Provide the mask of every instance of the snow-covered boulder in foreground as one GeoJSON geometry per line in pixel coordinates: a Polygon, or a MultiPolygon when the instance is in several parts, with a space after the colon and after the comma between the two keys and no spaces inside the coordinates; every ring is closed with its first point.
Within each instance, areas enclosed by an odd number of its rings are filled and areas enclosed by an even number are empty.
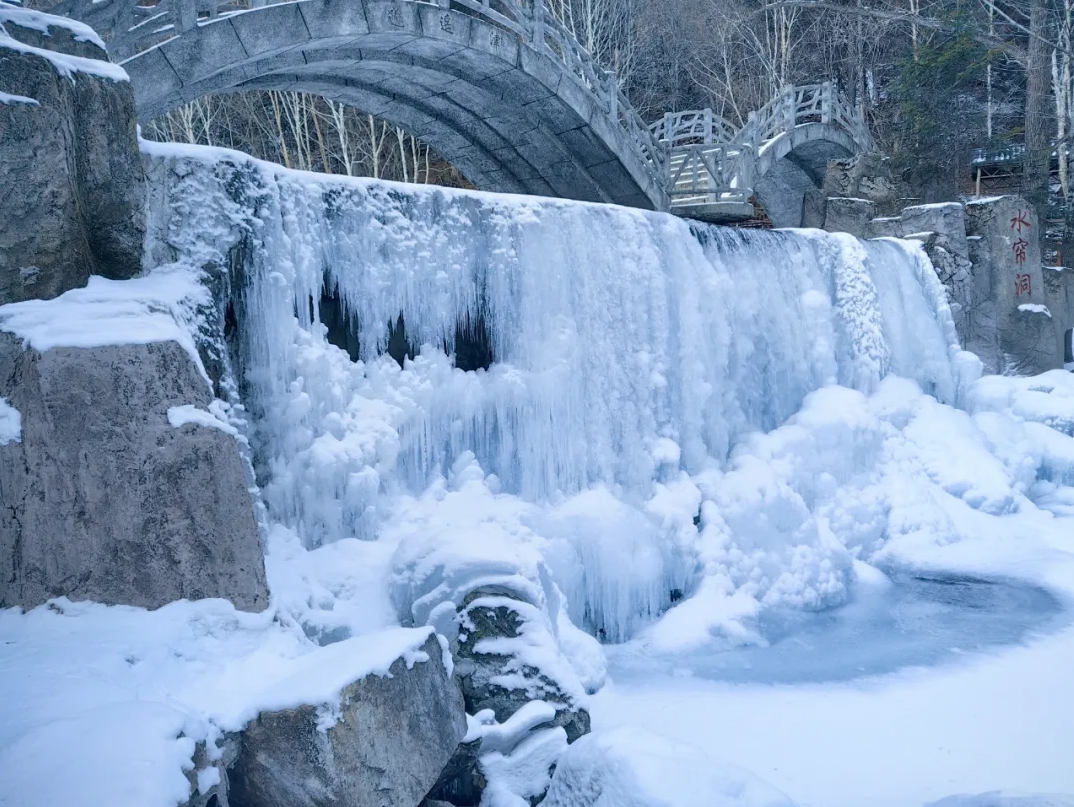
{"type": "Polygon", "coordinates": [[[163,331],[156,332],[152,315],[142,318],[141,344],[91,345],[94,340],[125,339],[115,320],[104,319],[77,333],[78,312],[94,311],[94,304],[70,305],[67,297],[52,301],[33,301],[0,307],[0,393],[19,414],[20,438],[0,444],[0,606],[36,606],[56,596],[157,608],[178,599],[226,598],[244,610],[261,610],[269,605],[264,559],[245,471],[233,428],[209,412],[212,397],[195,355],[167,336],[182,334],[169,314],[156,314],[163,331]],[[169,410],[194,407],[205,415],[202,421],[171,422],[169,410]]]}
{"type": "Polygon", "coordinates": [[[140,271],[144,224],[145,181],[137,144],[134,95],[126,72],[108,61],[102,42],[91,29],[71,20],[0,3],[0,186],[0,304],[35,298],[50,298],[85,284],[92,273],[114,278],[131,278],[140,271]]]}
{"type": "Polygon", "coordinates": [[[573,744],[561,757],[545,801],[545,807],[794,807],[794,803],[785,795],[743,769],[715,760],[699,749],[630,727],[622,727],[608,732],[590,735],[573,744]]]}
{"type": "Polygon", "coordinates": [[[231,781],[232,803],[260,807],[414,807],[425,796],[467,731],[462,699],[452,679],[451,661],[437,636],[430,634],[419,652],[395,660],[385,675],[372,674],[343,688],[336,708],[314,705],[259,714],[243,731],[242,750],[231,781]]]}

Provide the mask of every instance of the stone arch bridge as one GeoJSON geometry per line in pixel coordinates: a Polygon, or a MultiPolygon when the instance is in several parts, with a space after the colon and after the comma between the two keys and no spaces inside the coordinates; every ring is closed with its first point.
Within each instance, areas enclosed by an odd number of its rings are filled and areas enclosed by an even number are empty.
{"type": "Polygon", "coordinates": [[[141,120],[149,120],[206,94],[257,89],[306,91],[348,103],[418,136],[450,161],[479,189],[543,195],[671,211],[716,222],[750,217],[754,191],[777,225],[799,224],[805,187],[820,184],[827,159],[870,149],[873,145],[859,115],[828,84],[786,89],[737,130],[710,111],[672,113],[647,127],[619,89],[614,74],[601,69],[569,31],[545,8],[545,0],[138,0],[63,0],[47,10],[74,17],[96,28],[132,79],[141,120]]]}

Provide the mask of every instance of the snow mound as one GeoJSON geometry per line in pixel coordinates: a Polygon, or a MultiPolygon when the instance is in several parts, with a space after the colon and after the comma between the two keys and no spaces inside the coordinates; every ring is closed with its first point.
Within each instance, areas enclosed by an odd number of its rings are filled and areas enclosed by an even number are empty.
{"type": "Polygon", "coordinates": [[[621,727],[610,731],[587,735],[570,746],[560,759],[544,804],[548,807],[794,807],[794,801],[742,768],[715,760],[696,747],[667,739],[633,727],[621,727]]]}
{"type": "Polygon", "coordinates": [[[70,290],[51,300],[29,300],[0,306],[0,330],[12,333],[32,349],[42,352],[59,347],[91,348],[112,345],[175,341],[185,348],[204,377],[209,381],[191,335],[196,329],[196,308],[210,304],[210,293],[199,281],[199,272],[192,268],[162,269],[144,277],[121,281],[91,276],[86,287],[70,290]]]}

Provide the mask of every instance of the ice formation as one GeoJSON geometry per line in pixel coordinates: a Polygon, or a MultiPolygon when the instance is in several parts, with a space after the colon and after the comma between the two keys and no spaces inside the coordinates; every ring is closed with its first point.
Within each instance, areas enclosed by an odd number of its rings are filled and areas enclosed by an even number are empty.
{"type": "MultiPolygon", "coordinates": [[[[532,703],[502,724],[474,715],[474,735],[484,736],[490,807],[515,804],[544,787],[551,758],[582,785],[552,792],[564,804],[587,804],[583,779],[669,757],[658,776],[727,793],[726,803],[784,803],[786,799],[708,753],[743,764],[806,803],[903,805],[1006,786],[1071,791],[1070,634],[946,676],[933,688],[887,683],[718,689],[701,680],[604,686],[609,662],[636,651],[682,673],[687,655],[767,642],[774,616],[824,610],[886,580],[876,566],[1019,578],[1074,603],[1074,552],[1065,518],[1074,514],[1074,376],[1058,371],[1030,379],[977,378],[979,363],[959,351],[942,289],[918,246],[809,232],[735,233],[634,210],[299,174],[219,150],[145,144],[150,176],[147,276],[123,283],[100,279],[51,301],[3,306],[0,324],[35,349],[176,339],[190,351],[221,399],[205,409],[175,408],[168,419],[233,429],[257,468],[273,607],[261,616],[238,613],[225,602],[176,603],[155,612],[60,602],[27,613],[0,612],[0,682],[17,695],[0,705],[0,776],[20,804],[174,804],[186,794],[193,744],[237,727],[263,705],[326,695],[301,689],[309,670],[365,664],[380,640],[394,653],[436,630],[460,630],[456,609],[470,595],[511,597],[527,623],[509,651],[518,664],[538,667],[592,713],[598,730],[629,720],[704,747],[704,753],[629,730],[564,747],[563,732],[535,727],[553,704],[532,703]],[[1010,697],[1010,681],[1032,681],[1033,703],[1010,697]],[[759,714],[793,728],[758,730],[759,714]],[[229,346],[209,343],[221,321],[229,346]],[[114,777],[132,759],[139,777],[114,777]],[[625,644],[605,654],[597,640],[625,644]],[[905,777],[908,758],[921,781],[905,777]]],[[[17,434],[17,413],[0,411],[0,440],[17,434]]]]}
{"type": "MultiPolygon", "coordinates": [[[[607,641],[621,640],[697,589],[704,564],[697,539],[703,496],[698,480],[727,466],[732,447],[749,434],[779,428],[814,391],[834,384],[871,394],[890,373],[910,379],[939,401],[955,404],[976,372],[973,359],[959,352],[942,288],[919,247],[896,241],[861,242],[845,235],[732,231],[622,208],[324,178],[269,168],[238,155],[146,144],[157,160],[156,246],[191,262],[209,247],[228,257],[242,303],[236,310],[240,371],[253,426],[251,438],[270,515],[296,530],[307,547],[406,532],[407,508],[422,497],[441,512],[425,520],[446,535],[475,496],[513,513],[485,536],[471,523],[469,547],[458,551],[472,560],[498,552],[517,559],[524,545],[551,569],[573,620],[607,641]]],[[[801,503],[787,503],[765,538],[742,550],[775,566],[792,556],[803,572],[772,581],[772,590],[793,604],[819,606],[840,602],[849,565],[844,549],[801,503]],[[779,517],[801,522],[785,535],[779,517]]],[[[745,512],[738,532],[758,532],[745,512]]],[[[516,569],[533,584],[536,565],[516,569]]]]}

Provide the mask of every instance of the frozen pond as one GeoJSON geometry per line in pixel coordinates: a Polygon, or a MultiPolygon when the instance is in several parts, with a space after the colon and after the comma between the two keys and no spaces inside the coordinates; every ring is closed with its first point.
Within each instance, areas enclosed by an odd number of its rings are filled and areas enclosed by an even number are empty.
{"type": "Polygon", "coordinates": [[[857,584],[851,602],[840,608],[819,612],[767,612],[755,627],[767,644],[733,648],[714,646],[672,656],[651,655],[639,642],[607,649],[612,677],[622,683],[662,674],[736,683],[781,684],[835,682],[892,672],[902,668],[935,666],[963,654],[1021,642],[1032,634],[1051,631],[1064,622],[1058,600],[1043,588],[1011,581],[982,579],[963,575],[890,571],[886,579],[857,584]]]}

